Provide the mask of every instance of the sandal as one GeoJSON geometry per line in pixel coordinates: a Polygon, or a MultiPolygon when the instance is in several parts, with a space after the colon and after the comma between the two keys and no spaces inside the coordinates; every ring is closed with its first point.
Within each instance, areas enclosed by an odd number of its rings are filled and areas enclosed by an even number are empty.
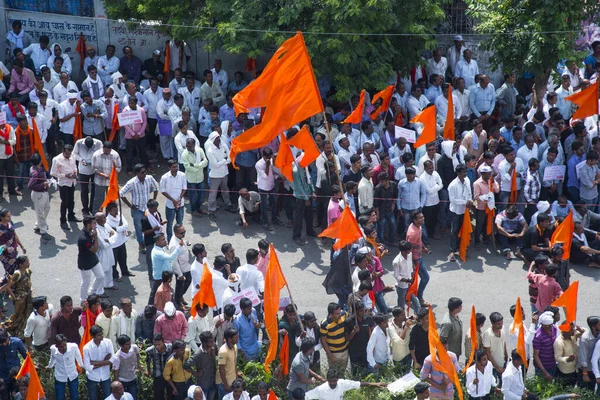
{"type": "Polygon", "coordinates": [[[451,253],[448,258],[448,261],[451,262],[455,262],[457,261],[454,253],[451,253]]]}

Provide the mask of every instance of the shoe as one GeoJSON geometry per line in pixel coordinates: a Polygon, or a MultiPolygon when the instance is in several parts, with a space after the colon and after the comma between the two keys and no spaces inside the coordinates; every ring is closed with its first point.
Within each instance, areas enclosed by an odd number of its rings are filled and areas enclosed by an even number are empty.
{"type": "Polygon", "coordinates": [[[74,215],[68,218],[69,221],[76,222],[83,222],[81,221],[83,220],[78,218],[74,215]]]}
{"type": "Polygon", "coordinates": [[[135,277],[135,274],[134,274],[130,272],[126,272],[128,273],[124,273],[123,276],[131,277],[135,277]]]}
{"type": "Polygon", "coordinates": [[[102,298],[107,298],[110,296],[106,293],[104,293],[99,296],[102,298]]]}
{"type": "Polygon", "coordinates": [[[265,230],[271,232],[275,231],[274,230],[272,226],[268,224],[264,224],[262,225],[265,230]]]}
{"type": "Polygon", "coordinates": [[[113,285],[114,286],[109,287],[105,287],[104,290],[118,290],[118,287],[113,285]]]}
{"type": "Polygon", "coordinates": [[[448,256],[448,261],[451,262],[455,262],[457,261],[455,257],[455,255],[456,254],[452,253],[448,256]]]}
{"type": "Polygon", "coordinates": [[[34,227],[34,231],[36,234],[40,234],[40,229],[41,228],[37,227],[35,229],[34,227]]]}
{"type": "Polygon", "coordinates": [[[306,244],[306,241],[304,239],[300,238],[296,239],[294,241],[298,246],[302,246],[306,244]]]}
{"type": "Polygon", "coordinates": [[[147,251],[145,246],[144,245],[140,245],[139,248],[139,252],[142,254],[146,254],[146,250],[147,251]]]}
{"type": "Polygon", "coordinates": [[[525,262],[527,261],[523,254],[521,252],[519,248],[515,253],[515,256],[525,262]]]}
{"type": "Polygon", "coordinates": [[[43,233],[41,236],[43,240],[49,241],[52,239],[52,235],[51,237],[48,233],[43,233]]]}
{"type": "Polygon", "coordinates": [[[210,221],[215,222],[216,222],[216,215],[213,213],[209,213],[209,216],[208,217],[210,221]]]}
{"type": "Polygon", "coordinates": [[[117,278],[112,278],[117,282],[121,282],[122,281],[122,277],[115,277],[117,278]]]}
{"type": "Polygon", "coordinates": [[[285,224],[282,221],[277,218],[273,220],[272,223],[279,226],[283,226],[285,224]]]}
{"type": "Polygon", "coordinates": [[[67,231],[71,231],[71,229],[69,225],[65,222],[60,224],[62,229],[67,231]]]}

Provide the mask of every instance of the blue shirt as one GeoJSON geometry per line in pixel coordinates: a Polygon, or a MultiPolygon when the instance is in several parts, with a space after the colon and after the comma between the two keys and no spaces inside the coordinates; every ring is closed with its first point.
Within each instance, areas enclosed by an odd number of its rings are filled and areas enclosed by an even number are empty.
{"type": "Polygon", "coordinates": [[[171,263],[178,255],[179,251],[181,250],[181,246],[178,245],[174,252],[170,254],[165,251],[169,246],[162,248],[155,245],[152,250],[151,255],[152,264],[153,272],[153,280],[162,280],[162,273],[167,270],[172,271],[171,263]]]}
{"type": "Polygon", "coordinates": [[[419,178],[415,178],[411,183],[405,178],[400,181],[398,185],[397,209],[412,210],[421,209],[425,202],[427,194],[425,185],[421,182],[419,178]]]}
{"type": "Polygon", "coordinates": [[[21,362],[19,358],[19,353],[24,360],[28,354],[21,339],[10,336],[10,341],[8,345],[0,345],[0,376],[5,382],[9,382],[9,374],[11,369],[15,367],[19,368],[21,366],[21,362]]]}
{"type": "Polygon", "coordinates": [[[510,130],[509,131],[506,127],[502,127],[499,132],[500,132],[501,137],[507,142],[511,142],[513,139],[512,129],[510,130]]]}
{"type": "Polygon", "coordinates": [[[579,157],[575,154],[568,160],[567,167],[567,187],[573,187],[580,188],[580,183],[577,177],[576,168],[577,164],[585,160],[585,154],[579,157]]]}
{"type": "Polygon", "coordinates": [[[245,88],[249,84],[243,80],[239,85],[234,81],[230,83],[228,89],[230,91],[239,91],[245,88]]]}
{"type": "MultiPolygon", "coordinates": [[[[594,71],[596,68],[596,60],[593,54],[589,54],[584,60],[584,63],[587,67],[587,65],[591,65],[591,67],[594,71]]],[[[592,74],[585,72],[585,79],[589,79],[590,78],[592,74]]]]}
{"type": "Polygon", "coordinates": [[[477,176],[476,169],[473,169],[467,168],[467,177],[469,178],[471,189],[472,194],[473,192],[473,185],[475,181],[477,176]]]}
{"type": "Polygon", "coordinates": [[[259,357],[262,345],[258,340],[257,330],[254,325],[257,320],[256,311],[253,309],[251,314],[247,317],[243,315],[243,313],[238,314],[234,319],[233,323],[233,327],[237,329],[239,335],[238,348],[244,352],[247,359],[253,360],[259,357]]]}
{"type": "MultiPolygon", "coordinates": [[[[2,111],[5,112],[6,118],[6,123],[10,125],[16,130],[18,124],[16,116],[14,118],[8,104],[6,104],[2,106],[2,111]]],[[[20,111],[17,105],[16,112],[17,116],[20,115],[20,111]]],[[[23,112],[27,112],[27,111],[24,106],[20,106],[23,107],[23,112]]]]}
{"type": "Polygon", "coordinates": [[[226,104],[220,107],[219,116],[221,121],[225,121],[226,120],[230,121],[230,123],[232,123],[236,120],[235,116],[234,109],[226,104]]]}
{"type": "Polygon", "coordinates": [[[494,109],[495,105],[495,92],[494,88],[492,84],[488,84],[488,86],[484,89],[477,84],[474,88],[470,90],[469,97],[470,108],[476,117],[480,117],[481,114],[484,113],[491,115],[494,109]]]}
{"type": "Polygon", "coordinates": [[[436,87],[433,85],[431,86],[425,90],[425,97],[432,103],[434,103],[436,98],[441,95],[443,94],[442,91],[441,87],[436,87]]]}
{"type": "Polygon", "coordinates": [[[523,145],[524,147],[524,143],[521,139],[518,144],[514,139],[515,138],[511,138],[511,139],[509,142],[516,153],[523,145]]]}
{"type": "MultiPolygon", "coordinates": [[[[220,126],[221,120],[221,118],[218,119],[218,122],[215,123],[210,117],[202,119],[199,122],[200,127],[200,131],[199,132],[201,137],[207,137],[214,131],[217,126],[220,126]]],[[[200,112],[200,115],[202,115],[202,112],[200,112]]]]}

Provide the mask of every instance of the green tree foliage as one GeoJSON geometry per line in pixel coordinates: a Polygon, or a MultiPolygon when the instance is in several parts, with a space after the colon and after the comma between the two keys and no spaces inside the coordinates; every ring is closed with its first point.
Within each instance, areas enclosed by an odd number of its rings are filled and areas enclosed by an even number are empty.
{"type": "Polygon", "coordinates": [[[466,0],[470,14],[477,20],[476,31],[489,36],[481,44],[482,48],[493,51],[491,59],[493,68],[500,68],[505,72],[514,72],[518,74],[527,71],[535,74],[536,91],[543,95],[547,86],[548,77],[561,59],[579,59],[582,55],[575,50],[574,44],[582,29],[582,22],[599,11],[599,2],[573,0],[466,0]]]}
{"type": "Polygon", "coordinates": [[[208,51],[224,50],[229,53],[256,57],[271,52],[296,31],[315,32],[320,34],[304,34],[317,76],[330,75],[338,91],[336,98],[345,99],[364,88],[383,89],[397,68],[404,74],[420,62],[422,50],[435,48],[434,29],[445,16],[442,6],[450,0],[422,0],[418,2],[387,0],[237,0],[230,1],[212,0],[181,2],[169,0],[106,0],[105,4],[110,18],[156,21],[169,25],[161,28],[169,35],[186,39],[195,38],[205,41],[208,51]],[[389,36],[385,34],[415,34],[424,36],[389,36]],[[328,32],[347,32],[351,35],[333,35],[328,32]],[[175,27],[171,25],[183,25],[196,28],[175,27]],[[377,34],[382,36],[361,36],[364,34],[377,34]]]}

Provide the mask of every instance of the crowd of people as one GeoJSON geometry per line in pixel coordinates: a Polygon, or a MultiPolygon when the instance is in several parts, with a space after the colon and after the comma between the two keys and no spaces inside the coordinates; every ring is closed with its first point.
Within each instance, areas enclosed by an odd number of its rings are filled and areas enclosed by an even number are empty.
{"type": "MultiPolygon", "coordinates": [[[[29,191],[37,219],[33,229],[46,244],[51,240],[50,191],[59,191],[61,230],[79,229],[77,265],[81,276],[79,299],[63,296],[56,311],[43,296],[33,297],[29,259],[12,221],[9,205],[0,212],[0,257],[6,273],[0,291],[14,301],[15,311],[0,327],[0,376],[3,380],[1,399],[24,398],[28,380],[13,378],[27,352],[50,352],[50,368],[54,369],[56,399],[77,399],[79,368],[85,373],[89,399],[138,399],[137,373],[145,373],[153,379],[154,399],[249,399],[237,360],[262,361],[268,343],[260,304],[269,257],[269,243],[264,240],[246,251],[243,265],[230,242],[221,245],[222,254],[209,256],[204,245],[186,240],[187,213],[194,224],[217,222],[219,196],[226,211],[239,214],[240,231],[255,223],[269,232],[291,228],[291,241],[300,246],[337,220],[346,206],[352,210],[364,235],[349,249],[331,250],[331,276],[353,265],[346,279],[327,279],[325,286],[339,301],[328,305],[326,316],[287,305],[279,322],[280,336],[289,336],[289,382],[286,389],[290,399],[341,399],[346,390],[386,384],[342,379],[350,371],[354,377],[379,372],[389,366],[403,372],[417,369],[423,382],[414,387],[418,398],[453,399],[455,387],[431,359],[428,338],[430,304],[425,299],[429,280],[427,255],[435,242],[449,243],[448,262],[459,262],[459,231],[467,210],[473,215],[474,239],[467,255],[477,254],[493,242],[507,259],[519,258],[526,264],[532,323],[526,333],[527,360],[515,352],[518,330],[505,329],[503,313],[517,310],[490,310],[489,318],[477,313],[478,348],[465,376],[469,397],[487,399],[497,390],[507,399],[536,399],[524,387],[525,363],[530,362],[545,380],[594,390],[600,371],[600,317],[588,316],[587,325],[560,332],[560,310],[551,305],[570,285],[569,261],[562,260],[563,247],[550,245],[551,232],[571,213],[575,221],[570,261],[600,268],[598,198],[600,145],[597,116],[573,120],[574,107],[565,97],[595,82],[600,42],[595,43],[581,70],[574,59],[559,64],[561,83],[540,97],[525,79],[508,73],[498,91],[480,70],[459,35],[445,57],[441,50],[398,82],[388,110],[371,119],[375,107],[367,102],[361,124],[344,123],[358,103],[358,96],[343,104],[327,103],[328,84],[319,81],[327,111],[287,130],[288,139],[307,126],[321,154],[309,167],[298,166],[304,154],[294,148],[293,182],[274,165],[280,145],[279,138],[263,148],[240,153],[233,168],[229,155],[230,142],[261,121],[261,108],[235,115],[232,98],[247,85],[240,71],[230,83],[219,59],[203,73],[202,84],[186,66],[191,54],[184,41],[169,41],[170,71],[165,71],[160,48],[143,64],[126,45],[120,60],[111,44],[99,58],[90,46],[85,61],[87,77],[80,85],[71,80],[71,57],[43,36],[34,44],[15,20],[7,39],[11,44],[11,71],[0,65],[9,87],[4,126],[0,127],[0,190],[6,179],[9,197],[29,191]],[[144,257],[151,291],[146,306],[136,311],[118,283],[131,276],[126,243],[135,238],[144,257]],[[432,104],[436,106],[438,139],[416,149],[395,128],[420,129],[411,119],[432,104]],[[212,310],[202,303],[190,311],[190,303],[200,288],[204,264],[210,269],[217,306],[212,310]],[[118,193],[128,215],[114,202],[103,205],[113,168],[119,173],[124,163],[128,178],[118,193]],[[442,139],[448,109],[449,83],[453,84],[455,140],[442,139]],[[138,111],[140,119],[113,132],[114,112],[138,111]],[[407,291],[418,275],[418,291],[407,308],[407,291]],[[146,371],[140,371],[140,346],[146,346],[146,371]],[[395,286],[386,286],[381,276],[392,270],[395,286]],[[259,303],[239,295],[252,288],[259,303]],[[167,170],[159,179],[152,176],[163,162],[167,170]],[[110,301],[109,290],[121,297],[117,305],[110,301]],[[83,330],[92,339],[80,348],[83,330]],[[82,213],[74,208],[77,189],[82,213]],[[321,355],[326,357],[327,373],[322,372],[321,355]]],[[[458,372],[469,360],[471,341],[461,319],[462,300],[452,296],[439,326],[440,337],[458,372]]],[[[261,383],[254,399],[266,400],[270,387],[261,383]]]]}

